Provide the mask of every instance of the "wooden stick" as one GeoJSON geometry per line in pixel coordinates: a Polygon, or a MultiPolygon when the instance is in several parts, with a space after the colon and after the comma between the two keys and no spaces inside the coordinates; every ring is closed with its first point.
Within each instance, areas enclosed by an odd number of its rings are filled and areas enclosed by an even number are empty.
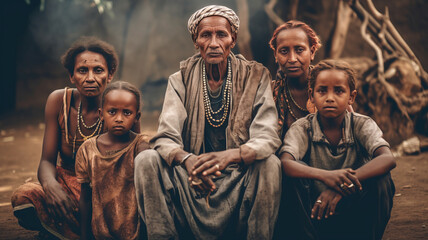
{"type": "Polygon", "coordinates": [[[384,15],[381,14],[375,7],[372,1],[373,0],[366,0],[369,10],[374,16],[377,20],[384,20],[391,35],[404,50],[411,60],[413,60],[419,67],[418,71],[416,71],[418,75],[419,76],[425,78],[423,79],[427,79],[427,74],[423,68],[419,60],[399,33],[395,27],[392,23],[389,18],[385,19],[384,15]]]}
{"type": "Polygon", "coordinates": [[[329,57],[335,59],[340,57],[343,51],[344,46],[346,42],[346,39],[347,33],[352,16],[352,10],[349,5],[344,3],[343,0],[340,0],[338,5],[336,21],[334,33],[332,39],[331,49],[330,50],[329,57]]]}
{"type": "Polygon", "coordinates": [[[273,9],[275,6],[277,2],[277,0],[270,0],[265,6],[264,8],[266,13],[271,20],[272,21],[278,26],[284,23],[285,23],[274,11],[273,9]]]}
{"type": "Polygon", "coordinates": [[[399,109],[404,116],[409,120],[411,120],[406,110],[402,104],[396,93],[394,88],[387,82],[386,81],[384,75],[384,63],[381,48],[378,47],[366,32],[368,21],[368,15],[367,12],[363,22],[361,26],[361,35],[375,51],[376,53],[378,64],[378,78],[377,76],[378,81],[382,83],[390,97],[395,101],[399,109]]]}

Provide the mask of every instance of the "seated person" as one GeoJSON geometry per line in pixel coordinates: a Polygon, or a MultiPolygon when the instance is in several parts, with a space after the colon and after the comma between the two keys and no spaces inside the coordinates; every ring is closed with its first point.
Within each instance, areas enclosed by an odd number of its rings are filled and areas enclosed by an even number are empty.
{"type": "MultiPolygon", "coordinates": [[[[77,181],[75,173],[75,155],[79,147],[84,141],[105,131],[103,124],[99,117],[98,111],[102,94],[106,86],[113,78],[118,66],[118,57],[113,46],[94,37],[82,37],[75,41],[62,57],[62,63],[67,70],[69,79],[76,88],[59,89],[52,92],[47,99],[45,110],[45,131],[44,135],[42,153],[38,170],[38,182],[29,182],[19,187],[12,195],[11,200],[14,214],[18,219],[19,224],[27,229],[40,231],[42,235],[53,235],[60,238],[79,239],[78,202],[80,194],[80,185],[77,181]]],[[[139,130],[139,124],[135,127],[139,130]]]]}
{"type": "Polygon", "coordinates": [[[140,215],[146,225],[149,239],[271,239],[278,212],[280,196],[281,169],[279,160],[274,154],[281,143],[277,133],[278,128],[276,110],[270,85],[271,77],[268,70],[259,63],[245,60],[242,55],[234,55],[231,51],[236,43],[239,20],[235,12],[226,7],[213,5],[200,9],[189,18],[188,25],[195,46],[199,53],[182,62],[179,71],[169,77],[163,108],[159,121],[159,130],[150,143],[154,150],[143,151],[135,159],[135,183],[140,215]]]}
{"type": "Polygon", "coordinates": [[[283,145],[279,151],[284,173],[287,177],[284,198],[285,214],[286,222],[281,227],[284,237],[289,236],[293,239],[381,239],[386,226],[390,217],[395,189],[389,173],[396,165],[388,144],[382,137],[382,132],[374,121],[369,117],[346,111],[347,107],[353,103],[357,94],[355,87],[355,74],[349,65],[344,62],[329,60],[325,60],[316,65],[310,74],[309,85],[309,98],[319,111],[298,120],[291,125],[284,138],[283,145]]]}
{"type": "Polygon", "coordinates": [[[81,183],[80,209],[81,215],[81,239],[138,239],[140,234],[140,223],[138,215],[134,183],[134,157],[140,152],[148,148],[148,141],[145,135],[135,133],[131,129],[135,124],[139,124],[140,112],[140,94],[137,88],[129,83],[121,81],[117,81],[107,86],[102,96],[100,116],[108,131],[85,142],[79,149],[76,156],[76,171],[77,181],[81,183]]]}

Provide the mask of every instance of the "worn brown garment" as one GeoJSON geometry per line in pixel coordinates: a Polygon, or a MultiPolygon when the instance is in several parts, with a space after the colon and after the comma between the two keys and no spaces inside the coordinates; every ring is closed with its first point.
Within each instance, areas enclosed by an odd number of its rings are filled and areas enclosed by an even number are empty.
{"type": "MultiPolygon", "coordinates": [[[[30,230],[37,230],[41,232],[42,228],[60,239],[79,239],[80,227],[77,225],[57,219],[48,213],[47,209],[46,196],[42,186],[39,182],[29,182],[17,188],[12,195],[11,200],[14,214],[18,219],[19,224],[23,227],[30,230]],[[34,217],[39,219],[40,225],[34,217]]],[[[57,180],[71,200],[78,206],[78,203],[80,195],[80,185],[77,181],[74,171],[68,170],[57,165],[57,180]]],[[[74,211],[74,215],[78,220],[78,214],[74,211]]]]}
{"type": "Polygon", "coordinates": [[[125,148],[111,155],[101,155],[96,144],[96,138],[92,138],[84,143],[79,150],[76,156],[76,175],[79,183],[90,183],[92,190],[92,230],[93,234],[96,239],[138,239],[140,224],[137,210],[137,206],[134,182],[134,158],[137,153],[137,147],[141,144],[148,143],[148,139],[146,135],[138,134],[134,140],[125,148]]]}

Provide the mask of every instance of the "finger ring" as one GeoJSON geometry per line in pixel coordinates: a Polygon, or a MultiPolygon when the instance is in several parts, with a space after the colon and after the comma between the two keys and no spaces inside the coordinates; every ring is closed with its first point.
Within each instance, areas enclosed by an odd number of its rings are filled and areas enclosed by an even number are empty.
{"type": "Polygon", "coordinates": [[[319,198],[316,202],[316,203],[321,204],[322,202],[319,198]]]}
{"type": "Polygon", "coordinates": [[[194,187],[195,186],[202,184],[202,180],[199,178],[195,178],[195,179],[191,181],[191,183],[194,187]]]}
{"type": "Polygon", "coordinates": [[[350,188],[354,187],[354,184],[351,184],[347,187],[350,188]]]}
{"type": "Polygon", "coordinates": [[[344,188],[345,185],[342,183],[341,185],[340,183],[340,188],[344,188]]]}
{"type": "Polygon", "coordinates": [[[221,167],[217,164],[215,164],[215,166],[217,169],[218,171],[220,168],[221,167]]]}

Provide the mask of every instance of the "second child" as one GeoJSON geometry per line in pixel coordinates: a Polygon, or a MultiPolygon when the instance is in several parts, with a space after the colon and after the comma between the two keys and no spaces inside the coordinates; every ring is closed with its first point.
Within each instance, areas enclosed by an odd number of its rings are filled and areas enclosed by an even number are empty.
{"type": "Polygon", "coordinates": [[[285,226],[278,226],[290,231],[284,233],[294,239],[381,239],[390,216],[395,189],[389,173],[396,165],[395,160],[391,153],[389,145],[382,137],[382,132],[375,122],[369,117],[356,113],[351,113],[346,110],[348,106],[353,104],[357,93],[355,89],[355,73],[347,63],[342,61],[326,60],[321,62],[312,69],[309,81],[309,98],[319,111],[296,121],[290,128],[284,138],[284,144],[279,151],[284,172],[286,176],[285,202],[280,203],[285,205],[287,220],[285,226]]]}
{"type": "Polygon", "coordinates": [[[148,148],[148,140],[145,135],[137,134],[130,129],[135,124],[139,124],[140,112],[140,94],[137,88],[127,82],[120,81],[110,84],[104,91],[99,115],[107,128],[107,132],[95,138],[88,140],[79,148],[76,158],[76,171],[77,179],[81,184],[81,195],[79,203],[81,210],[81,239],[138,239],[140,232],[140,222],[138,214],[134,182],[134,157],[140,152],[148,148]]]}

